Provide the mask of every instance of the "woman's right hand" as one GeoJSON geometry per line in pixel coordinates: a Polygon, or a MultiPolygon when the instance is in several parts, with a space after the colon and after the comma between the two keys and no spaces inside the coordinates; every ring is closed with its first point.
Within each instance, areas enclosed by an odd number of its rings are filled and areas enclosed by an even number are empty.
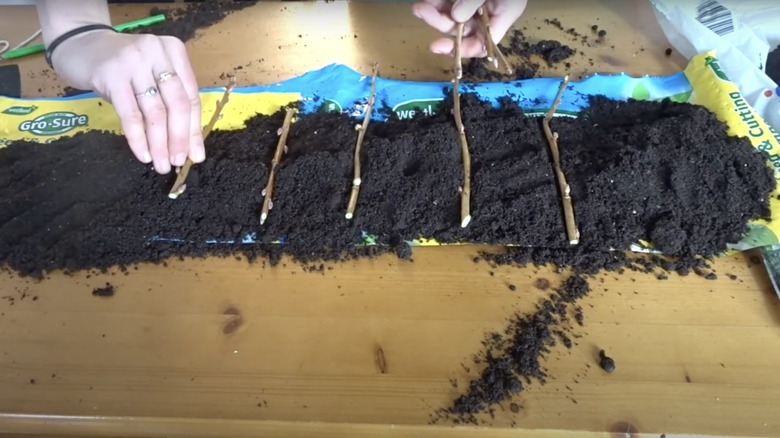
{"type": "Polygon", "coordinates": [[[481,7],[485,9],[488,14],[492,40],[496,43],[500,42],[506,33],[522,14],[526,8],[527,0],[421,0],[413,5],[413,14],[437,30],[449,36],[432,41],[430,48],[432,52],[440,54],[452,54],[455,46],[454,38],[458,22],[466,23],[461,47],[462,57],[483,57],[487,55],[485,36],[479,33],[474,16],[481,7]]]}
{"type": "Polygon", "coordinates": [[[92,90],[112,104],[121,121],[122,128],[132,151],[142,163],[152,163],[157,172],[163,174],[169,173],[172,166],[182,166],[188,157],[194,162],[201,162],[206,158],[201,129],[201,106],[198,86],[183,43],[178,38],[163,36],[122,34],[107,30],[95,30],[76,35],[64,41],[52,52],[52,63],[57,73],[72,86],[79,89],[92,90]]]}

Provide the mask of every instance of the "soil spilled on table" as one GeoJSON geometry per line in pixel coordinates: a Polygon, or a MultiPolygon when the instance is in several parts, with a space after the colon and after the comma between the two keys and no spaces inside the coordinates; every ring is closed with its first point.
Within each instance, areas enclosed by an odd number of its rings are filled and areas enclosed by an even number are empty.
{"type": "Polygon", "coordinates": [[[472,82],[505,80],[526,79],[536,77],[541,66],[539,62],[543,62],[552,67],[568,59],[577,52],[574,49],[555,40],[543,40],[531,44],[522,31],[513,29],[510,33],[508,47],[499,43],[499,48],[505,56],[512,67],[513,71],[510,75],[500,65],[498,70],[488,66],[487,62],[481,58],[472,58],[465,63],[463,73],[464,81],[472,82]]]}
{"type": "MultiPolygon", "coordinates": [[[[607,31],[596,25],[591,26],[586,32],[580,32],[573,28],[567,28],[557,19],[544,19],[544,24],[560,31],[561,39],[536,40],[532,37],[533,29],[526,28],[510,30],[505,38],[506,44],[499,44],[500,49],[513,69],[512,73],[507,73],[502,64],[497,69],[491,66],[482,58],[471,58],[464,65],[464,80],[472,82],[493,81],[506,81],[533,78],[539,76],[539,72],[543,65],[551,68],[556,66],[565,71],[570,70],[575,54],[585,60],[593,67],[594,63],[592,58],[585,58],[585,51],[574,49],[565,43],[577,45],[585,49],[605,44],[607,31]]],[[[536,30],[541,30],[541,26],[537,26],[536,30]]]]}
{"type": "Polygon", "coordinates": [[[164,35],[177,37],[185,42],[193,38],[197,30],[207,27],[219,22],[229,14],[255,4],[258,0],[241,0],[235,1],[220,0],[216,1],[204,1],[188,3],[185,7],[166,9],[155,7],[150,10],[150,15],[165,14],[166,21],[145,28],[139,29],[138,33],[149,33],[161,36],[164,35]]]}
{"type": "MultiPolygon", "coordinates": [[[[483,343],[484,348],[474,356],[474,365],[483,369],[470,383],[466,391],[449,406],[432,414],[431,422],[451,421],[457,424],[465,423],[480,424],[478,415],[486,412],[493,415],[496,406],[503,405],[534,382],[546,383],[547,373],[541,363],[556,345],[573,348],[574,327],[584,325],[583,309],[577,303],[591,291],[590,281],[598,272],[613,272],[621,274],[626,270],[657,276],[672,273],[685,276],[693,272],[705,278],[712,274],[707,259],[697,256],[670,258],[665,256],[629,254],[623,252],[590,250],[581,247],[556,249],[544,248],[510,248],[500,252],[483,252],[479,258],[494,267],[500,265],[553,265],[566,275],[560,286],[538,303],[536,310],[526,315],[518,314],[511,317],[503,332],[487,334],[483,343]]],[[[549,287],[549,282],[541,281],[543,288],[549,287]]],[[[602,366],[603,358],[599,358],[597,365],[602,366]]]]}
{"type": "Polygon", "coordinates": [[[98,297],[106,298],[113,297],[116,291],[115,286],[110,283],[106,283],[105,286],[96,288],[92,290],[92,295],[98,297]]]}

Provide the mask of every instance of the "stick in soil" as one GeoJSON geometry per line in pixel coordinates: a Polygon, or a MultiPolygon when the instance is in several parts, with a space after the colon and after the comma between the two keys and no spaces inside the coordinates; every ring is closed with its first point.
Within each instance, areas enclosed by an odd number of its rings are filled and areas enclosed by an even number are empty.
{"type": "Polygon", "coordinates": [[[558,133],[551,130],[550,122],[561,100],[561,97],[568,83],[569,78],[567,74],[564,78],[552,106],[542,122],[544,131],[547,138],[553,159],[554,168],[561,196],[568,239],[571,245],[575,245],[579,243],[580,234],[577,228],[571,196],[571,190],[561,166],[560,156],[558,144],[558,133]]]}
{"type": "Polygon", "coordinates": [[[461,227],[464,228],[471,222],[470,205],[471,179],[471,162],[469,148],[464,126],[462,120],[459,87],[463,72],[461,50],[461,46],[463,35],[464,23],[458,23],[455,44],[455,77],[453,80],[453,103],[454,107],[453,112],[460,139],[462,150],[464,178],[463,184],[461,188],[461,227]]]}
{"type": "Polygon", "coordinates": [[[275,178],[277,169],[283,153],[286,148],[286,141],[288,136],[290,124],[295,113],[295,109],[287,108],[283,124],[280,130],[280,137],[274,155],[266,187],[261,194],[264,196],[260,220],[260,224],[263,225],[267,218],[270,210],[274,207],[272,199],[275,178]]]}
{"type": "MultiPolygon", "coordinates": [[[[204,142],[218,120],[221,116],[221,112],[224,107],[229,101],[229,95],[237,83],[235,77],[231,75],[227,86],[221,100],[216,103],[216,108],[208,124],[202,129],[202,135],[204,142]]],[[[178,173],[173,185],[169,193],[169,199],[175,199],[186,191],[186,181],[190,168],[195,164],[188,157],[183,167],[178,170],[178,173]]]]}
{"type": "Polygon", "coordinates": [[[345,216],[347,220],[352,219],[357,202],[361,183],[361,169],[360,154],[363,141],[370,119],[372,110],[375,100],[375,89],[378,70],[378,63],[372,63],[372,82],[367,107],[362,125],[355,125],[358,132],[354,156],[354,172],[353,183],[347,209],[345,216]]]}
{"type": "Polygon", "coordinates": [[[496,43],[494,42],[490,28],[490,19],[484,5],[476,12],[479,16],[478,22],[485,39],[485,43],[487,52],[487,61],[492,64],[494,68],[498,68],[500,62],[504,67],[507,74],[510,75],[514,72],[512,67],[507,60],[496,43]]]}

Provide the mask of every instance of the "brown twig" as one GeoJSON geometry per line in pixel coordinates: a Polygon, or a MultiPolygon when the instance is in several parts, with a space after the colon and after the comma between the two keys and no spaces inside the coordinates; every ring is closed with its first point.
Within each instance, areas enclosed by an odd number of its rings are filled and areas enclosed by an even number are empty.
{"type": "Polygon", "coordinates": [[[453,80],[453,94],[454,116],[462,148],[462,154],[464,178],[461,190],[461,227],[464,228],[471,222],[470,205],[471,181],[471,162],[469,148],[464,126],[462,121],[459,86],[463,71],[462,62],[461,47],[464,27],[464,23],[458,23],[455,44],[455,77],[453,80]]]}
{"type": "Polygon", "coordinates": [[[484,5],[479,8],[477,14],[479,18],[478,22],[485,39],[485,44],[487,52],[487,61],[493,64],[494,68],[498,68],[500,63],[504,66],[506,73],[510,75],[513,74],[513,69],[493,39],[490,27],[490,19],[484,5]]]}
{"type": "Polygon", "coordinates": [[[550,122],[557,108],[560,103],[562,94],[566,87],[569,79],[567,74],[564,78],[552,106],[542,122],[544,131],[548,141],[553,159],[553,162],[562,202],[568,239],[571,245],[575,245],[579,243],[580,233],[577,227],[575,217],[571,196],[571,190],[561,166],[557,132],[553,132],[550,126],[550,122]]]}
{"type": "Polygon", "coordinates": [[[356,125],[356,129],[358,133],[354,155],[354,172],[353,183],[347,209],[345,216],[347,220],[352,219],[357,202],[362,180],[360,156],[362,144],[370,119],[373,106],[375,102],[375,89],[378,70],[378,63],[372,63],[372,82],[367,107],[362,125],[356,125]]]}
{"type": "MultiPolygon", "coordinates": [[[[236,77],[231,75],[227,86],[221,100],[216,103],[216,108],[209,122],[202,130],[202,135],[204,142],[207,137],[220,117],[222,109],[229,101],[229,95],[236,85],[236,77]]],[[[182,168],[178,170],[178,173],[173,185],[169,193],[169,198],[175,199],[183,193],[186,189],[186,180],[189,172],[194,163],[188,158],[182,168]]]]}
{"type": "Polygon", "coordinates": [[[270,210],[273,208],[273,195],[274,183],[277,169],[283,153],[286,148],[286,142],[288,135],[290,126],[295,110],[291,108],[287,108],[283,124],[281,128],[279,140],[275,151],[266,187],[263,191],[264,200],[261,213],[260,224],[263,225],[267,218],[270,210]]]}

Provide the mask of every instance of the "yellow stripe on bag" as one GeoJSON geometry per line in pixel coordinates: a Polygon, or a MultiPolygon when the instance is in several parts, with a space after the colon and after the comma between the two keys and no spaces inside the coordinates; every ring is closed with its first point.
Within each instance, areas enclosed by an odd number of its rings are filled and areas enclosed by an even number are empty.
{"type": "MultiPolygon", "coordinates": [[[[704,106],[715,114],[722,121],[728,125],[728,134],[748,138],[756,149],[768,153],[768,164],[774,171],[776,181],[780,179],[780,135],[760,117],[745,99],[739,89],[728,77],[719,64],[714,50],[692,58],[684,72],[694,90],[690,102],[704,106]]],[[[750,221],[748,236],[743,241],[745,248],[753,241],[761,246],[776,243],[780,234],[780,221],[769,222],[762,220],[750,221]]],[[[776,188],[770,199],[771,217],[780,217],[780,202],[777,198],[779,193],[776,188]]]]}
{"type": "MultiPolygon", "coordinates": [[[[66,99],[17,99],[0,96],[0,148],[18,140],[24,140],[34,142],[49,143],[59,138],[91,130],[98,130],[121,133],[121,124],[111,105],[97,97],[66,99]]],[[[222,116],[215,126],[216,129],[240,129],[247,119],[257,114],[270,114],[282,107],[301,98],[300,93],[242,93],[238,91],[230,96],[230,102],[222,112],[222,116]]],[[[203,121],[209,120],[215,110],[216,102],[221,98],[223,90],[201,92],[203,121]]]]}

